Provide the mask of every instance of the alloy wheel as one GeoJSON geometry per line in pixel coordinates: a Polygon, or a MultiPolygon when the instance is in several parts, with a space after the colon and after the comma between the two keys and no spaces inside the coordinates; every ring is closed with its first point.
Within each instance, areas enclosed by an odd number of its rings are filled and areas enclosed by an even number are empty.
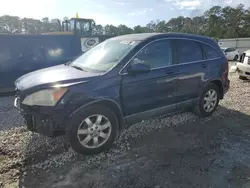
{"type": "Polygon", "coordinates": [[[112,129],[111,124],[107,117],[103,116],[105,115],[96,114],[94,115],[89,116],[83,120],[79,126],[77,131],[77,135],[78,139],[82,146],[86,147],[87,148],[97,148],[103,145],[109,138],[111,134],[112,129]]]}
{"type": "Polygon", "coordinates": [[[205,111],[207,112],[211,112],[215,107],[217,103],[218,97],[217,93],[214,89],[210,89],[205,95],[204,99],[204,103],[203,106],[205,111]]]}

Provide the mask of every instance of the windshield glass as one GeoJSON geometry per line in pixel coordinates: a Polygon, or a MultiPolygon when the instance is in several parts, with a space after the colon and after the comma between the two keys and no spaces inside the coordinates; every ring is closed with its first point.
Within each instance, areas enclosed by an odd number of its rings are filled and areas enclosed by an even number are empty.
{"type": "Polygon", "coordinates": [[[79,57],[71,63],[71,66],[79,67],[83,69],[84,70],[91,72],[106,72],[108,71],[120,62],[123,57],[132,49],[137,45],[139,41],[130,41],[116,40],[110,39],[112,40],[107,40],[94,47],[79,57]]]}

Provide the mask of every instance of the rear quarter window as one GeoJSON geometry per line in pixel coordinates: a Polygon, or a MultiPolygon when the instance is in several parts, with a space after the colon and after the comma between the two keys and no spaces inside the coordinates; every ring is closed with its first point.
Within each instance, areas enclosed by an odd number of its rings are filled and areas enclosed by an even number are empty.
{"type": "Polygon", "coordinates": [[[202,44],[203,52],[204,50],[205,59],[210,59],[219,58],[220,56],[220,54],[217,50],[210,46],[205,44],[202,44]]]}

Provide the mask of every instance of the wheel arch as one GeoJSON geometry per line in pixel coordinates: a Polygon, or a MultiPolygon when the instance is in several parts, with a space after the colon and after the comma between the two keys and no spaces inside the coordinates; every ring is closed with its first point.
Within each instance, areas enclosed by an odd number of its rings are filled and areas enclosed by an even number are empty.
{"type": "Polygon", "coordinates": [[[215,80],[211,80],[207,82],[204,88],[208,86],[206,85],[213,83],[211,84],[215,84],[218,88],[220,93],[220,99],[223,99],[224,94],[223,85],[221,79],[213,79],[215,80]]]}
{"type": "Polygon", "coordinates": [[[113,111],[117,117],[118,118],[119,128],[119,132],[121,132],[124,127],[124,115],[122,110],[119,104],[115,100],[107,98],[98,98],[83,105],[78,108],[70,114],[70,117],[72,117],[76,114],[81,111],[85,108],[94,105],[101,105],[107,107],[113,111]]]}

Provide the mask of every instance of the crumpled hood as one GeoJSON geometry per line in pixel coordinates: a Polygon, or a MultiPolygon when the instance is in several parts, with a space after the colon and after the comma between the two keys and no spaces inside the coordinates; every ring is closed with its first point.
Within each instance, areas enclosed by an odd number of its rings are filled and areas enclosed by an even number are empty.
{"type": "Polygon", "coordinates": [[[85,72],[77,69],[70,66],[62,65],[57,65],[59,66],[55,66],[43,69],[38,70],[24,75],[17,79],[15,82],[16,87],[20,90],[25,90],[36,86],[53,83],[53,84],[62,83],[62,82],[66,83],[83,81],[90,78],[95,77],[100,75],[100,73],[95,73],[85,72]]]}

